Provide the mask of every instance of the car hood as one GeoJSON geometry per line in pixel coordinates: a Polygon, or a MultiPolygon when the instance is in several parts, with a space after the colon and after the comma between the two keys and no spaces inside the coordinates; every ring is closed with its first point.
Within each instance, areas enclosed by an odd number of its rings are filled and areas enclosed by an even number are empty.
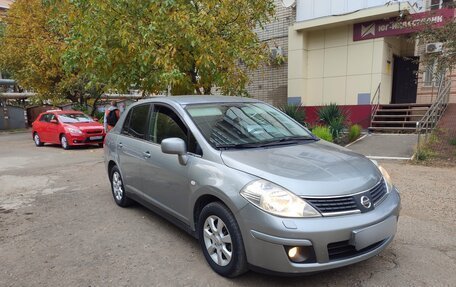
{"type": "Polygon", "coordinates": [[[339,146],[322,141],[303,144],[265,148],[222,151],[221,156],[223,161],[227,166],[273,182],[301,196],[337,196],[350,194],[367,190],[374,186],[381,178],[381,174],[373,162],[361,155],[357,154],[339,146]]]}
{"type": "Polygon", "coordinates": [[[81,131],[100,130],[104,130],[103,125],[97,122],[89,122],[87,123],[77,122],[75,123],[64,123],[64,126],[69,127],[77,128],[81,130],[81,131]]]}

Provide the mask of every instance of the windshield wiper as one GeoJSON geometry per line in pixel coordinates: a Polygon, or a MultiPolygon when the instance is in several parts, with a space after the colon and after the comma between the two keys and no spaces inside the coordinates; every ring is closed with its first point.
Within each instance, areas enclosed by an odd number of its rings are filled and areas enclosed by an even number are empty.
{"type": "Polygon", "coordinates": [[[272,141],[273,142],[278,142],[295,141],[318,141],[319,139],[315,137],[307,136],[287,136],[289,137],[285,137],[272,141]]]}
{"type": "Polygon", "coordinates": [[[289,136],[291,137],[286,137],[275,140],[262,142],[252,143],[229,144],[221,145],[216,145],[217,148],[230,149],[255,148],[271,146],[284,145],[292,144],[296,144],[302,141],[317,141],[320,139],[312,137],[294,136],[289,136]]]}
{"type": "Polygon", "coordinates": [[[254,148],[259,147],[259,144],[261,143],[241,143],[239,144],[224,144],[216,145],[217,148],[226,149],[233,149],[250,148],[254,148]]]}

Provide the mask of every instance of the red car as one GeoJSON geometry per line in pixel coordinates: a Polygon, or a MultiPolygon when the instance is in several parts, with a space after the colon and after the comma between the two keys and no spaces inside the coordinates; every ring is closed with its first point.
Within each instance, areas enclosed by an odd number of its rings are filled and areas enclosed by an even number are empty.
{"type": "Polygon", "coordinates": [[[32,132],[34,141],[36,146],[41,146],[45,143],[61,144],[64,149],[68,149],[72,146],[88,145],[97,144],[102,148],[105,134],[103,125],[81,112],[69,110],[70,111],[52,110],[40,114],[32,125],[32,132]]]}

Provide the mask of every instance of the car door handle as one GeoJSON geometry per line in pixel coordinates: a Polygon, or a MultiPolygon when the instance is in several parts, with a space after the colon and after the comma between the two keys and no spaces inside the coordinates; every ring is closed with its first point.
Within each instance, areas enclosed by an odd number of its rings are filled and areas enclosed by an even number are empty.
{"type": "Polygon", "coordinates": [[[147,151],[143,153],[144,158],[148,159],[149,157],[150,159],[151,155],[149,151],[147,151]]]}
{"type": "Polygon", "coordinates": [[[123,144],[122,143],[118,143],[118,147],[121,148],[123,148],[123,144]]]}

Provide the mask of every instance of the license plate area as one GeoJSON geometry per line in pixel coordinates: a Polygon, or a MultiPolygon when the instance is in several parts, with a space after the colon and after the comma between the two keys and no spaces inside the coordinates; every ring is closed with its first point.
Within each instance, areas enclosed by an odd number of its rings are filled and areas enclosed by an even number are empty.
{"type": "Polygon", "coordinates": [[[88,138],[91,140],[100,140],[104,137],[100,136],[92,136],[88,138]]]}
{"type": "Polygon", "coordinates": [[[357,251],[361,250],[375,243],[379,242],[392,236],[396,233],[397,227],[397,216],[392,216],[387,219],[381,222],[371,226],[356,230],[352,231],[350,242],[351,245],[355,246],[357,251]]]}

